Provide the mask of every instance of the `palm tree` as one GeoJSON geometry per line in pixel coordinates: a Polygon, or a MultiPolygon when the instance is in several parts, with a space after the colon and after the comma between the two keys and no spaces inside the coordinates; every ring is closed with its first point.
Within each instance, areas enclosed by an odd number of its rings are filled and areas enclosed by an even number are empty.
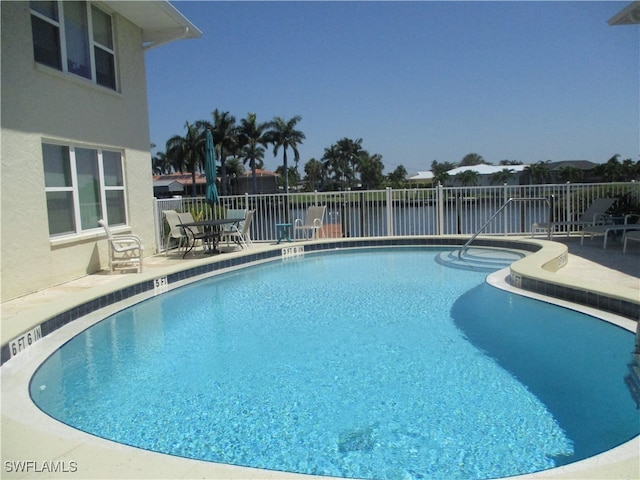
{"type": "Polygon", "coordinates": [[[503,168],[502,170],[491,175],[490,178],[491,183],[502,184],[508,183],[508,182],[514,175],[514,169],[503,168]]]}
{"type": "Polygon", "coordinates": [[[431,170],[434,176],[433,181],[435,184],[439,184],[444,185],[446,181],[449,177],[448,171],[456,167],[453,163],[449,162],[438,162],[437,160],[433,160],[431,166],[431,170]]]}
{"type": "Polygon", "coordinates": [[[257,193],[256,164],[257,161],[262,161],[267,143],[268,139],[265,134],[269,124],[265,122],[259,124],[255,113],[248,113],[247,117],[241,120],[239,131],[239,136],[240,142],[243,146],[241,153],[245,164],[249,161],[252,174],[252,194],[257,193]]]}
{"type": "Polygon", "coordinates": [[[177,135],[170,138],[166,144],[166,156],[169,157],[171,163],[180,171],[186,170],[192,174],[192,193],[194,197],[197,194],[196,189],[196,172],[202,170],[204,163],[204,131],[196,124],[191,124],[187,121],[185,125],[187,132],[184,137],[177,135]]]}
{"type": "Polygon", "coordinates": [[[550,159],[546,161],[539,161],[534,164],[529,165],[525,167],[524,171],[529,175],[529,184],[540,184],[545,183],[548,178],[550,173],[548,165],[550,163],[550,159]]]}
{"type": "Polygon", "coordinates": [[[582,180],[584,175],[583,171],[573,166],[566,166],[561,168],[558,172],[558,176],[561,181],[570,182],[578,182],[582,180]]]}
{"type": "Polygon", "coordinates": [[[478,182],[479,175],[477,171],[471,170],[467,170],[456,174],[454,178],[460,182],[462,186],[477,186],[478,182]]]}
{"type": "Polygon", "coordinates": [[[362,151],[362,139],[353,140],[348,138],[343,138],[336,143],[342,163],[344,164],[344,170],[343,170],[349,186],[353,186],[354,182],[356,179],[356,173],[362,151]]]}
{"type": "Polygon", "coordinates": [[[336,144],[332,144],[331,146],[325,149],[322,159],[324,166],[324,171],[333,176],[333,181],[331,187],[332,190],[341,190],[344,186],[342,181],[344,177],[344,165],[342,165],[342,158],[339,150],[336,144]]]}
{"type": "Polygon", "coordinates": [[[163,152],[157,152],[155,156],[152,159],[152,169],[154,175],[159,175],[171,173],[173,170],[173,166],[169,157],[163,152]]]}
{"type": "Polygon", "coordinates": [[[322,162],[319,161],[313,158],[309,159],[304,166],[305,175],[306,173],[305,179],[308,183],[310,190],[313,191],[318,190],[322,184],[323,168],[322,162]]]}
{"type": "MultiPolygon", "coordinates": [[[[295,129],[297,123],[303,118],[299,115],[293,117],[287,121],[280,117],[276,117],[269,124],[270,129],[266,135],[268,142],[273,145],[273,153],[276,157],[281,146],[283,150],[283,171],[286,172],[289,170],[287,158],[287,149],[291,148],[294,154],[294,160],[298,163],[300,156],[297,147],[306,137],[303,132],[295,129]]],[[[285,193],[289,192],[289,175],[285,175],[285,193]]]]}
{"type": "Polygon", "coordinates": [[[225,165],[227,157],[234,154],[238,151],[238,129],[235,123],[236,119],[227,111],[223,113],[216,109],[212,112],[214,123],[212,130],[214,142],[215,146],[219,153],[219,158],[221,166],[221,195],[227,195],[227,179],[225,165]]]}

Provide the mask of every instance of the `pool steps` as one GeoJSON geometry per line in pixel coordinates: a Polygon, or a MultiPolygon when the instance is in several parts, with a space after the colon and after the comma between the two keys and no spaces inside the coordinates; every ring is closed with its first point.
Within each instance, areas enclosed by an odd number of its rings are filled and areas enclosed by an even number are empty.
{"type": "Polygon", "coordinates": [[[445,266],[458,269],[489,272],[508,267],[515,261],[519,260],[525,257],[524,253],[514,250],[483,248],[467,248],[460,256],[459,249],[445,251],[436,256],[436,262],[445,266]]]}

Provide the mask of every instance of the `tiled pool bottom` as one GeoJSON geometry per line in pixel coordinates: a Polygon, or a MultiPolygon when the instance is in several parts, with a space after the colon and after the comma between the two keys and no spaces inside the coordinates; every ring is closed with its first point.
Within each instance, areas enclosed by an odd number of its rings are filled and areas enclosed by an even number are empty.
{"type": "MultiPolygon", "coordinates": [[[[266,471],[258,471],[184,460],[121,446],[79,433],[50,420],[39,412],[27,412],[30,400],[20,397],[23,391],[7,397],[12,402],[4,402],[3,410],[9,407],[9,403],[15,404],[15,417],[27,415],[15,429],[9,428],[12,422],[6,422],[3,411],[3,436],[14,432],[14,443],[3,442],[3,458],[21,458],[38,446],[43,458],[56,458],[80,460],[80,471],[85,473],[84,477],[93,476],[99,471],[99,478],[133,478],[137,477],[172,478],[291,478],[291,475],[266,471]],[[4,454],[8,452],[18,452],[11,457],[4,454]],[[32,430],[36,436],[30,436],[32,430]],[[23,420],[28,426],[24,428],[23,420]],[[56,454],[47,455],[50,451],[56,454]]],[[[635,440],[608,453],[570,466],[530,476],[534,478],[636,478],[638,442],[635,440]]],[[[43,339],[42,344],[53,342],[52,349],[74,334],[66,335],[70,326],[78,331],[86,327],[89,317],[96,316],[95,312],[43,339]]],[[[17,361],[28,360],[24,357],[10,362],[2,368],[2,372],[12,371],[17,361]]],[[[122,307],[113,305],[105,309],[114,311],[122,307]]],[[[7,383],[3,382],[3,388],[5,395],[7,383]]]]}

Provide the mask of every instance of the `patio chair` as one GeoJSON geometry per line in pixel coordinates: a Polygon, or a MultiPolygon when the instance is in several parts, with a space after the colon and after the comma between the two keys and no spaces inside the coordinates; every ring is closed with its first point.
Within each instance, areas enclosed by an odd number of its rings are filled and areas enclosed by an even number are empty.
{"type": "Polygon", "coordinates": [[[303,231],[305,238],[309,238],[309,232],[312,232],[312,238],[320,233],[322,234],[322,237],[326,237],[323,227],[323,218],[326,210],[326,206],[312,206],[307,209],[304,224],[302,219],[297,218],[294,223],[294,239],[296,236],[296,232],[303,231]]]}
{"type": "MultiPolygon", "coordinates": [[[[201,227],[181,227],[188,241],[187,244],[191,243],[189,250],[193,250],[195,254],[195,247],[198,242],[204,247],[204,243],[211,241],[211,234],[203,231],[201,227]]],[[[180,224],[187,223],[192,223],[195,221],[192,214],[189,211],[177,214],[180,224]]]]}
{"type": "MultiPolygon", "coordinates": [[[[247,209],[227,209],[225,218],[245,218],[247,214],[247,209]]],[[[236,225],[224,225],[223,229],[223,233],[230,232],[237,230],[242,230],[244,224],[244,220],[236,225]]]]}
{"type": "MultiPolygon", "coordinates": [[[[254,209],[246,212],[245,220],[236,224],[231,225],[231,229],[223,231],[221,235],[221,242],[225,240],[228,248],[232,241],[242,248],[249,247],[254,247],[250,237],[250,229],[255,211],[254,209]]],[[[230,216],[227,218],[235,218],[230,216]]]]}
{"type": "Polygon", "coordinates": [[[129,270],[136,269],[139,274],[143,269],[143,247],[141,239],[137,235],[129,234],[121,234],[113,235],[107,223],[102,219],[97,223],[103,227],[106,233],[109,247],[109,262],[111,274],[116,270],[129,270]]]}
{"type": "Polygon", "coordinates": [[[553,238],[553,231],[556,226],[567,226],[567,237],[570,231],[568,227],[572,226],[583,227],[591,225],[602,224],[606,216],[606,212],[610,209],[617,200],[616,198],[599,198],[594,200],[584,212],[580,216],[577,220],[571,221],[565,221],[541,223],[533,223],[531,231],[532,238],[537,231],[546,231],[551,239],[553,238]]]}
{"type": "Polygon", "coordinates": [[[188,244],[188,239],[183,229],[180,225],[181,223],[179,215],[175,210],[165,210],[164,213],[166,221],[169,227],[169,230],[166,235],[164,244],[165,248],[165,255],[166,257],[170,248],[170,243],[172,239],[177,240],[177,246],[178,250],[182,247],[183,243],[188,244]]]}

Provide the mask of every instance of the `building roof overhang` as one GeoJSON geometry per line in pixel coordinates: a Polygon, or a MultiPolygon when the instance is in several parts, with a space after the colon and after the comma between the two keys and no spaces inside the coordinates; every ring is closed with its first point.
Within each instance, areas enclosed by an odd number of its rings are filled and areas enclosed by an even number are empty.
{"type": "Polygon", "coordinates": [[[173,41],[181,39],[192,39],[202,37],[202,32],[167,1],[119,1],[102,1],[103,4],[141,28],[144,49],[149,49],[173,41]]]}
{"type": "Polygon", "coordinates": [[[640,1],[634,1],[607,21],[610,26],[617,25],[623,25],[640,24],[640,1]]]}

